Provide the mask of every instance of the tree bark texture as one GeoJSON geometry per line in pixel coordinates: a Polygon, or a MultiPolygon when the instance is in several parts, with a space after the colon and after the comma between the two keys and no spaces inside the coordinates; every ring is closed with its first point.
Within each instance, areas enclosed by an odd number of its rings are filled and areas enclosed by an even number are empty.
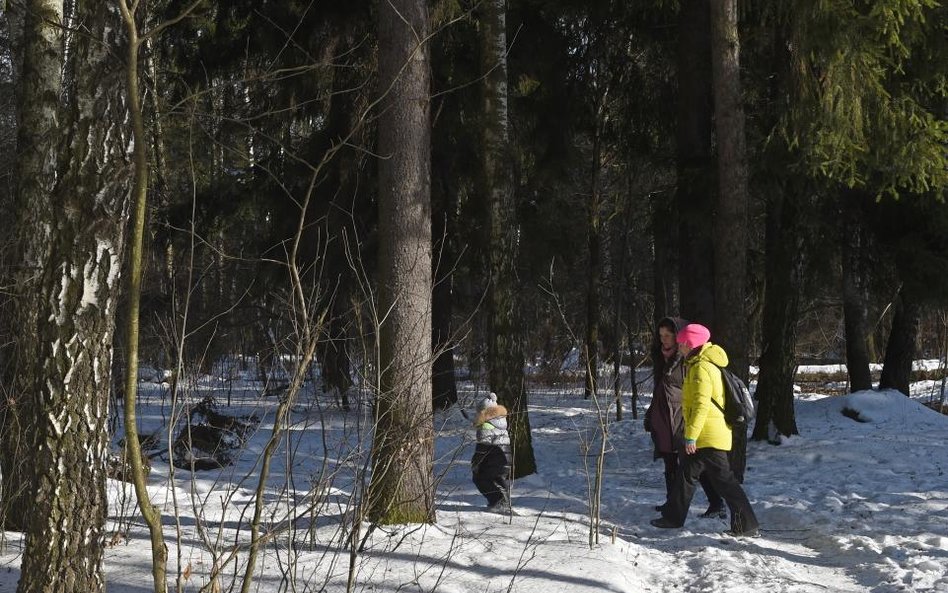
{"type": "Polygon", "coordinates": [[[512,462],[514,478],[536,473],[536,462],[533,453],[523,369],[524,364],[523,339],[519,321],[520,307],[515,265],[517,257],[517,226],[508,118],[506,16],[504,0],[489,0],[481,5],[481,23],[482,70],[486,72],[484,92],[484,193],[488,203],[489,299],[490,330],[488,354],[489,384],[499,401],[507,408],[513,458],[512,462]]]}
{"type": "Polygon", "coordinates": [[[912,365],[916,350],[916,343],[920,319],[920,306],[916,299],[904,287],[897,300],[893,321],[886,347],[884,362],[879,385],[880,389],[895,389],[906,395],[910,395],[910,388],[912,365]]]}
{"type": "Polygon", "coordinates": [[[677,193],[679,212],[679,269],[680,315],[685,318],[715,328],[714,310],[714,251],[712,239],[712,189],[713,175],[711,153],[712,104],[711,71],[710,14],[708,3],[702,0],[683,0],[680,4],[678,54],[677,193]]]}
{"type": "Polygon", "coordinates": [[[756,440],[772,439],[771,426],[776,433],[788,436],[799,433],[795,421],[793,382],[796,365],[795,357],[796,329],[804,268],[804,243],[801,225],[802,213],[798,198],[789,196],[782,187],[768,198],[766,226],[765,301],[763,314],[762,345],[758,383],[755,395],[758,401],[757,415],[752,438],[756,440]]]}
{"type": "Polygon", "coordinates": [[[52,216],[51,197],[56,178],[57,147],[59,139],[59,109],[63,60],[62,30],[63,0],[32,0],[26,4],[23,37],[23,59],[19,87],[17,155],[16,170],[17,188],[13,206],[15,251],[13,261],[19,265],[13,270],[14,296],[4,326],[17,329],[15,342],[4,348],[3,384],[6,390],[0,405],[2,451],[0,457],[3,479],[2,524],[8,529],[23,531],[26,527],[26,518],[33,499],[30,491],[29,456],[35,450],[32,406],[34,378],[22,371],[36,362],[38,343],[37,328],[38,302],[41,294],[40,277],[49,255],[52,216]]]}
{"type": "Polygon", "coordinates": [[[431,385],[431,284],[430,126],[429,99],[430,80],[427,1],[423,0],[394,0],[377,6],[379,78],[383,97],[379,119],[379,239],[379,309],[382,319],[379,331],[380,392],[376,404],[377,421],[373,455],[373,472],[370,487],[369,518],[383,524],[434,522],[433,431],[431,385]]]}
{"type": "Polygon", "coordinates": [[[711,2],[711,28],[712,62],[719,189],[713,222],[715,315],[713,329],[714,341],[723,347],[729,356],[731,370],[746,381],[749,373],[749,341],[745,293],[747,268],[748,200],[747,166],[743,109],[740,76],[737,0],[718,0],[711,2]]]}
{"type": "Polygon", "coordinates": [[[841,221],[840,238],[842,258],[842,287],[843,307],[846,347],[846,361],[851,392],[872,389],[870,366],[868,311],[869,307],[869,284],[872,264],[868,261],[869,245],[869,233],[860,205],[860,200],[866,200],[870,198],[852,190],[843,190],[841,198],[841,221]]]}
{"type": "Polygon", "coordinates": [[[128,211],[131,173],[131,140],[125,96],[124,63],[111,52],[126,45],[118,8],[109,2],[83,4],[78,11],[85,33],[76,37],[73,54],[75,79],[74,93],[62,116],[58,179],[52,191],[52,208],[56,215],[49,222],[49,255],[39,280],[42,298],[36,301],[39,344],[34,364],[24,368],[36,394],[36,449],[32,467],[35,498],[29,514],[19,593],[69,593],[105,591],[102,571],[103,533],[108,507],[106,495],[107,415],[113,332],[128,211]]]}

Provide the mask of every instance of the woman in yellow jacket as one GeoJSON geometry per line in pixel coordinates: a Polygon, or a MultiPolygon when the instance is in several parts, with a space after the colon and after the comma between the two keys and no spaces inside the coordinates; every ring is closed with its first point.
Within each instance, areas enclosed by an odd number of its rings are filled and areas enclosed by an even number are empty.
{"type": "Polygon", "coordinates": [[[679,351],[685,359],[686,374],[682,390],[682,405],[684,425],[685,455],[673,488],[672,496],[661,517],[650,521],[652,525],[662,528],[679,528],[683,526],[700,476],[704,471],[715,489],[724,499],[729,509],[731,528],[727,533],[737,536],[757,536],[759,524],[745,492],[730,469],[727,453],[732,447],[732,434],[721,410],[724,406],[724,386],[720,368],[727,366],[729,357],[721,347],[709,342],[711,331],[699,324],[690,324],[678,331],[677,340],[679,351]]]}

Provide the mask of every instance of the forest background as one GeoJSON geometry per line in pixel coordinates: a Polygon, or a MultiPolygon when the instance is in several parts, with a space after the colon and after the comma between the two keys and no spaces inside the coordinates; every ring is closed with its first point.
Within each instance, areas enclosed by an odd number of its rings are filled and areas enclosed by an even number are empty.
{"type": "MultiPolygon", "coordinates": [[[[281,2],[7,0],[0,14],[0,209],[9,229],[2,247],[2,453],[4,526],[26,532],[26,553],[20,590],[94,591],[101,587],[101,545],[107,458],[115,434],[134,442],[138,360],[172,370],[173,398],[180,379],[227,356],[254,356],[265,386],[283,393],[267,455],[279,447],[281,421],[318,364],[320,389],[342,408],[371,402],[377,418],[364,516],[373,524],[433,521],[431,414],[456,402],[458,371],[482,378],[510,409],[517,476],[535,472],[525,387],[529,381],[555,382],[571,352],[581,356],[586,398],[623,400],[603,369],[650,364],[653,327],[667,313],[703,322],[745,378],[756,363],[758,415],[750,438],[770,441],[796,434],[792,378],[799,362],[846,362],[846,390],[872,388],[871,363],[883,363],[878,386],[908,392],[915,357],[948,357],[948,215],[944,203],[948,99],[945,7],[932,0],[748,2],[489,1],[281,2]],[[271,384],[273,367],[293,367],[283,384],[271,384]]],[[[140,448],[127,447],[143,515],[151,527],[157,590],[163,590],[160,515],[148,502],[140,448]]],[[[251,530],[252,552],[262,536],[251,530]]]]}

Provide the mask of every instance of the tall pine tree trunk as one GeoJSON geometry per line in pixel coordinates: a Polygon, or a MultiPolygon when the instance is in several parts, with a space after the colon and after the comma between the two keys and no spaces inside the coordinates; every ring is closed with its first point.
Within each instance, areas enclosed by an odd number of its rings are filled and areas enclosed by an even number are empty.
{"type": "MultiPolygon", "coordinates": [[[[745,293],[747,267],[748,205],[747,166],[745,150],[744,115],[740,77],[739,42],[737,16],[737,0],[718,0],[711,2],[711,42],[719,189],[713,222],[714,260],[714,339],[728,354],[731,369],[746,382],[749,376],[749,341],[745,293]]],[[[732,449],[729,454],[731,466],[742,481],[746,462],[747,427],[742,425],[733,431],[732,449]]]]}
{"type": "Polygon", "coordinates": [[[369,494],[369,519],[386,525],[435,521],[433,461],[434,443],[431,388],[431,233],[430,188],[430,77],[428,35],[428,6],[426,0],[394,0],[377,5],[379,86],[384,94],[378,127],[379,177],[379,311],[385,314],[379,329],[380,390],[376,404],[377,425],[373,450],[373,470],[369,494]]]}
{"type": "Polygon", "coordinates": [[[904,286],[897,300],[893,321],[886,347],[884,362],[879,385],[880,389],[895,389],[906,395],[910,395],[911,370],[916,350],[916,343],[920,319],[920,306],[912,294],[904,286]]]}
{"type": "Polygon", "coordinates": [[[771,192],[767,204],[766,235],[765,289],[760,366],[756,396],[758,403],[757,417],[753,433],[754,440],[771,440],[778,434],[789,436],[798,433],[795,421],[793,383],[795,368],[796,325],[803,279],[804,263],[803,253],[804,245],[801,223],[802,211],[797,197],[789,195],[786,186],[771,192]]]}
{"type": "Polygon", "coordinates": [[[587,240],[588,258],[587,262],[586,319],[586,327],[584,353],[585,365],[585,380],[584,395],[586,399],[596,396],[598,385],[600,294],[600,288],[602,271],[601,254],[601,224],[599,179],[601,171],[601,136],[597,119],[593,142],[593,151],[590,194],[588,206],[587,240]]]}
{"type": "Polygon", "coordinates": [[[126,44],[117,6],[103,2],[80,5],[79,17],[84,33],[76,37],[71,67],[76,83],[63,118],[59,176],[52,194],[56,216],[49,221],[49,257],[39,280],[42,298],[36,301],[39,343],[35,362],[20,369],[28,373],[37,397],[36,451],[33,464],[35,501],[31,507],[18,592],[104,592],[102,569],[103,535],[108,507],[106,494],[107,416],[114,322],[128,213],[131,141],[125,97],[124,63],[112,53],[126,44]]]}
{"type": "Polygon", "coordinates": [[[513,456],[513,474],[516,478],[536,473],[536,463],[533,452],[523,371],[524,359],[521,330],[519,326],[520,308],[515,267],[517,255],[517,228],[508,122],[506,19],[504,0],[488,0],[481,5],[482,15],[481,28],[482,68],[485,73],[484,188],[488,202],[489,224],[490,279],[488,289],[490,323],[489,352],[489,385],[507,409],[513,456]]]}
{"type": "Polygon", "coordinates": [[[714,328],[714,264],[712,236],[712,190],[713,176],[711,154],[711,117],[712,113],[710,19],[709,3],[702,0],[683,0],[680,4],[678,56],[677,188],[679,219],[679,270],[680,316],[714,328]]]}
{"type": "Polygon", "coordinates": [[[728,353],[731,368],[744,379],[748,379],[748,332],[745,293],[747,268],[748,204],[747,166],[745,150],[744,115],[739,69],[739,47],[737,21],[737,0],[720,0],[711,3],[711,17],[715,112],[719,188],[714,223],[715,316],[714,339],[728,353]]]}
{"type": "Polygon", "coordinates": [[[60,101],[63,60],[62,30],[63,0],[32,0],[26,3],[23,39],[23,63],[19,80],[18,128],[16,173],[17,189],[13,205],[15,248],[13,260],[18,266],[12,275],[15,288],[9,316],[3,324],[10,328],[17,328],[15,344],[5,346],[3,375],[4,397],[0,399],[0,438],[2,442],[0,461],[3,482],[2,525],[7,529],[24,531],[28,511],[33,502],[28,465],[35,449],[34,387],[39,378],[33,375],[39,343],[37,329],[41,293],[40,275],[45,268],[50,248],[48,227],[52,219],[51,197],[56,179],[57,144],[60,138],[58,106],[60,101]]]}
{"type": "Polygon", "coordinates": [[[869,236],[859,202],[869,197],[851,190],[843,190],[841,198],[841,218],[842,222],[840,236],[842,259],[842,290],[846,348],[846,361],[851,391],[870,390],[872,386],[868,340],[869,332],[868,314],[869,302],[869,283],[871,268],[868,260],[869,236]]]}

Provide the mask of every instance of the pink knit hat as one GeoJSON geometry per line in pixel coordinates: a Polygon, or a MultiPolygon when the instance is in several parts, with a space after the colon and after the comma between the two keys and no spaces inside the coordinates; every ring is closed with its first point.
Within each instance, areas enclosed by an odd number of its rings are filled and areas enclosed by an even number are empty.
{"type": "Polygon", "coordinates": [[[685,344],[690,348],[697,348],[708,342],[710,338],[710,330],[706,327],[699,324],[693,323],[687,325],[677,333],[676,341],[680,344],[685,344]]]}

